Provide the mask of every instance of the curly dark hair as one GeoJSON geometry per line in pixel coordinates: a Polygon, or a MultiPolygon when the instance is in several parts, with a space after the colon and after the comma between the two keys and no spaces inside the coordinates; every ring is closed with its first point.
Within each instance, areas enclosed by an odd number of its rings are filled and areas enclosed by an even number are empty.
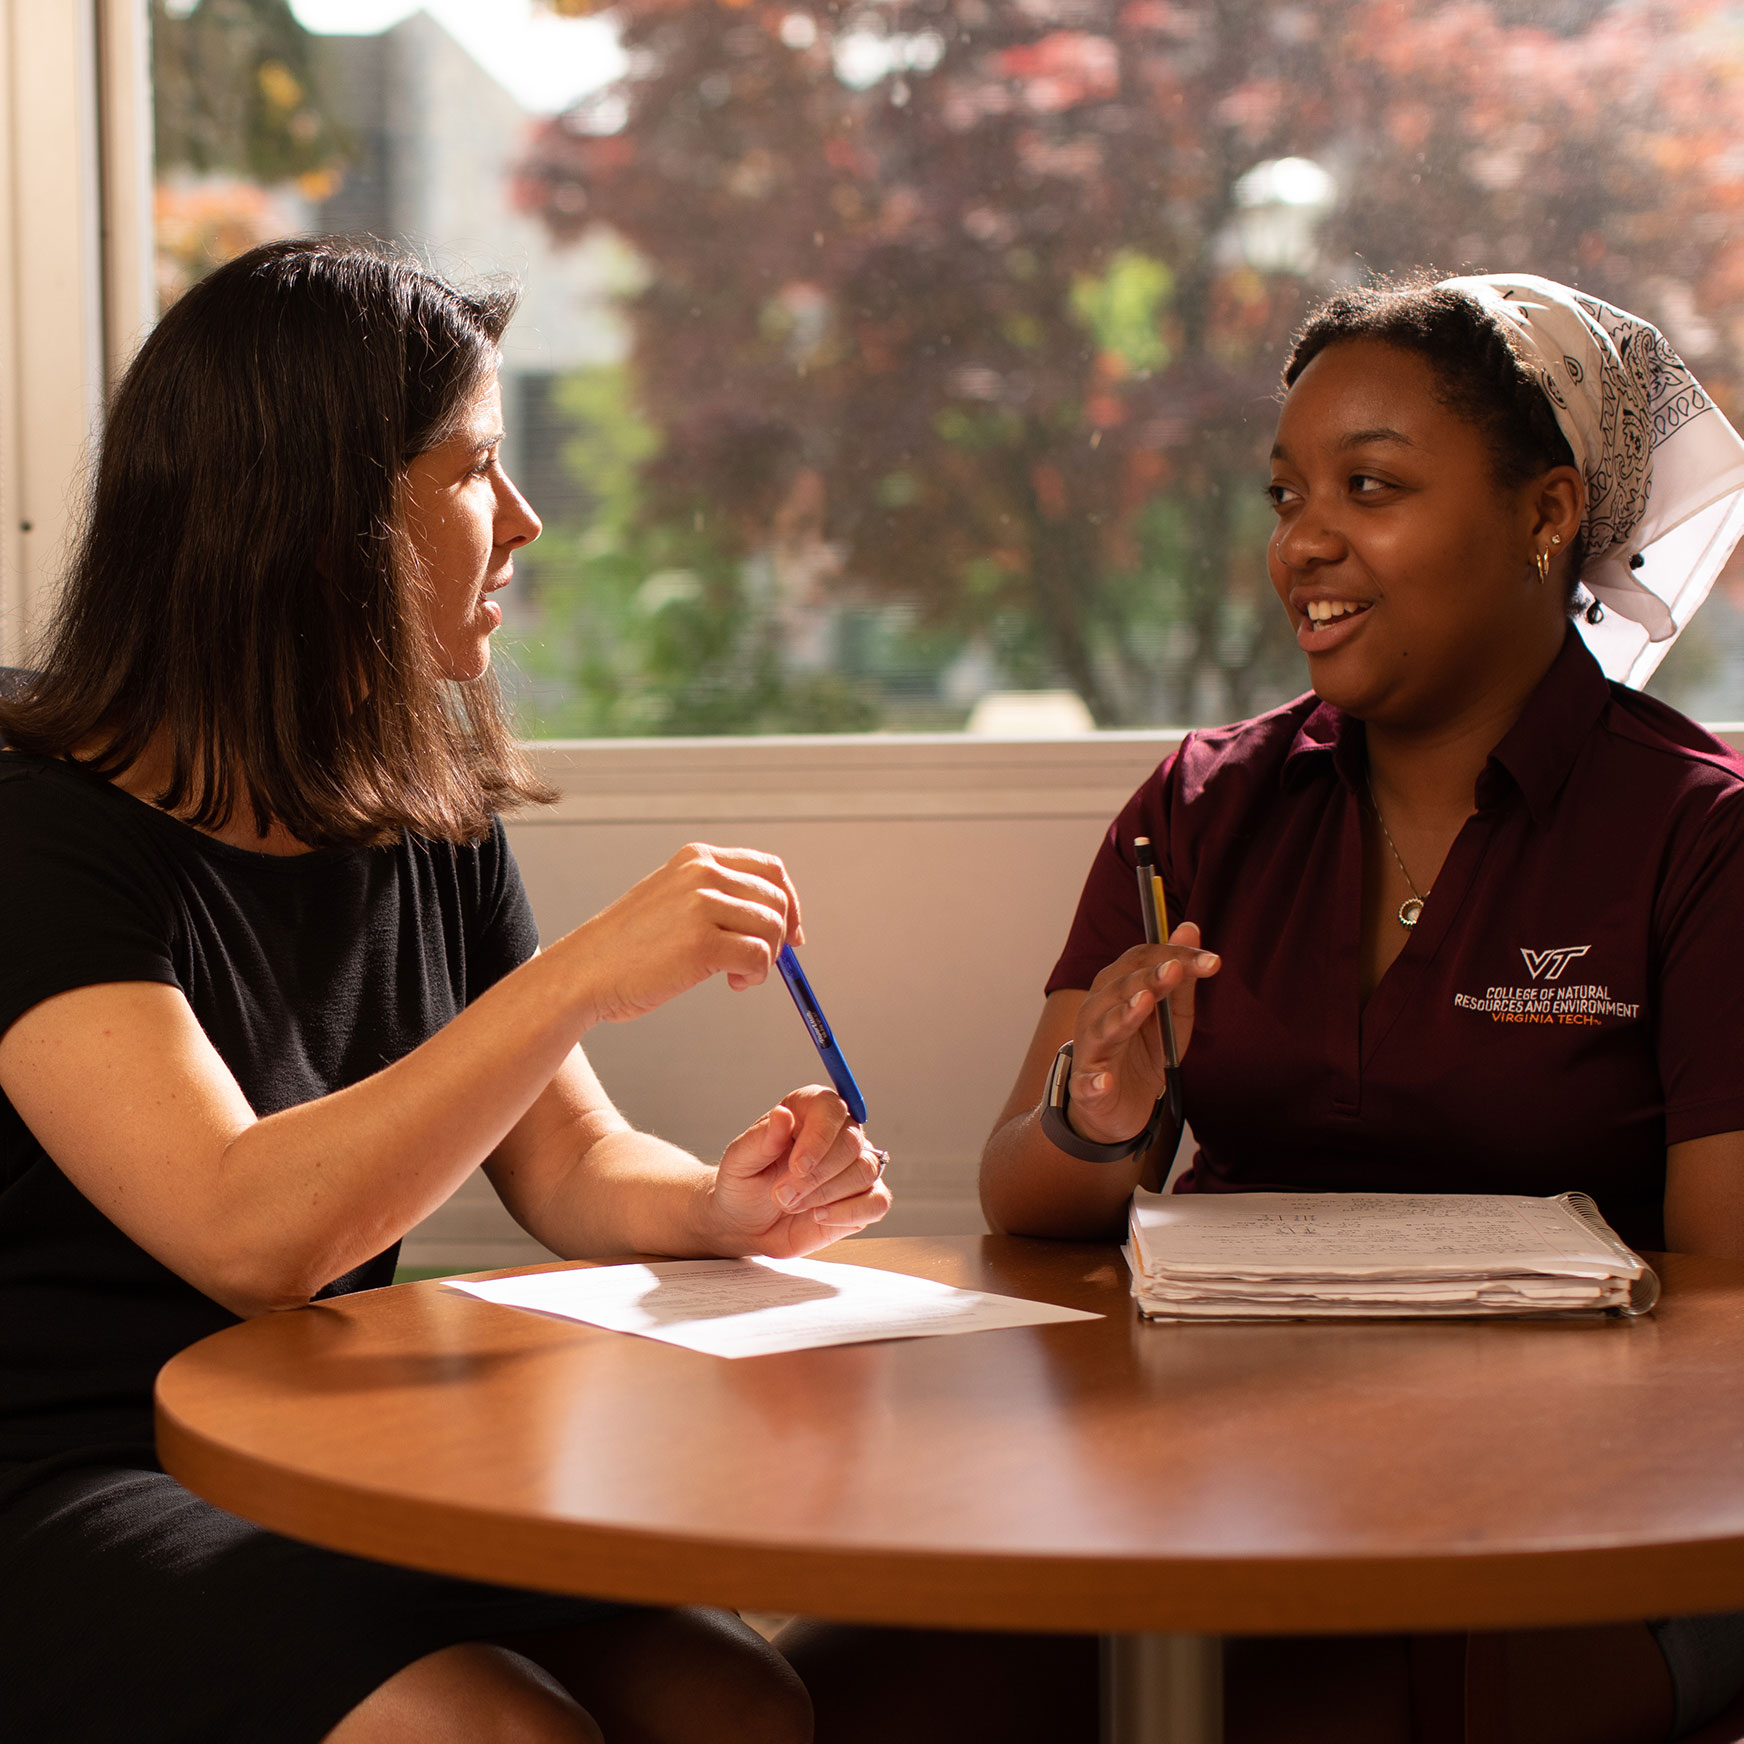
{"type": "MultiPolygon", "coordinates": [[[[1494,479],[1503,487],[1516,487],[1555,467],[1575,464],[1571,448],[1557,423],[1551,403],[1518,354],[1503,326],[1473,298],[1439,284],[1440,275],[1426,271],[1402,280],[1378,282],[1338,292],[1312,312],[1295,337],[1281,380],[1286,391],[1315,357],[1334,344],[1359,340],[1373,341],[1414,353],[1430,365],[1440,403],[1480,433],[1490,451],[1494,479]]],[[[1585,540],[1578,536],[1568,552],[1568,610],[1596,622],[1599,608],[1579,586],[1585,540]]]]}

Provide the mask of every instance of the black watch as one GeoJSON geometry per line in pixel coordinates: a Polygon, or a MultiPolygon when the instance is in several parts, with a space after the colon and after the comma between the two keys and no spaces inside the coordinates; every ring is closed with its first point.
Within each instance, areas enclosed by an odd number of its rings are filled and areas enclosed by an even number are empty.
{"type": "Polygon", "coordinates": [[[1113,1144],[1098,1144],[1084,1138],[1071,1127],[1068,1117],[1070,1079],[1073,1060],[1073,1043],[1069,1041],[1058,1051],[1050,1071],[1041,1107],[1041,1127],[1050,1142],[1068,1155],[1090,1162],[1114,1162],[1124,1160],[1150,1148],[1160,1135],[1167,1113],[1167,1094],[1159,1096],[1146,1126],[1130,1140],[1113,1144]]]}

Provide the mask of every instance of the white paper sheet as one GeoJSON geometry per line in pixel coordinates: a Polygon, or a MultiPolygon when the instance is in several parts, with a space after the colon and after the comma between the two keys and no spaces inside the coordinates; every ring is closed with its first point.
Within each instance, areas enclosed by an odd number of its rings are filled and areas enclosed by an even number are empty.
{"type": "Polygon", "coordinates": [[[893,1338],[910,1338],[1101,1318],[1092,1313],[1039,1302],[964,1290],[923,1278],[876,1268],[803,1259],[665,1261],[529,1274],[479,1282],[452,1282],[447,1287],[492,1302],[638,1335],[709,1354],[734,1358],[893,1338]]]}

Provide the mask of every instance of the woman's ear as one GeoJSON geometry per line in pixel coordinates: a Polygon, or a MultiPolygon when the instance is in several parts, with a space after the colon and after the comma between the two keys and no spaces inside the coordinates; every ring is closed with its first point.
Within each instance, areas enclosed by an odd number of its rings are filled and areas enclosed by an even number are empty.
{"type": "Polygon", "coordinates": [[[1586,508],[1586,489],[1583,475],[1571,464],[1552,468],[1538,481],[1532,501],[1533,517],[1532,533],[1535,547],[1549,547],[1552,554],[1569,551],[1579,534],[1586,508]]]}

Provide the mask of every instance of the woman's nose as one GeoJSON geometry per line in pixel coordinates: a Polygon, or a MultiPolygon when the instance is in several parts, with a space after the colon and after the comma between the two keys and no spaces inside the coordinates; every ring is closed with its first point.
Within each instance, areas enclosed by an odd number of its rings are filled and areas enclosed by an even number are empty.
{"type": "Polygon", "coordinates": [[[494,543],[500,548],[518,548],[537,539],[542,531],[542,522],[527,500],[505,474],[498,495],[494,543]]]}
{"type": "Polygon", "coordinates": [[[1308,569],[1316,564],[1336,561],[1345,554],[1346,541],[1336,522],[1309,499],[1296,514],[1280,524],[1272,546],[1280,562],[1292,570],[1308,569]]]}

